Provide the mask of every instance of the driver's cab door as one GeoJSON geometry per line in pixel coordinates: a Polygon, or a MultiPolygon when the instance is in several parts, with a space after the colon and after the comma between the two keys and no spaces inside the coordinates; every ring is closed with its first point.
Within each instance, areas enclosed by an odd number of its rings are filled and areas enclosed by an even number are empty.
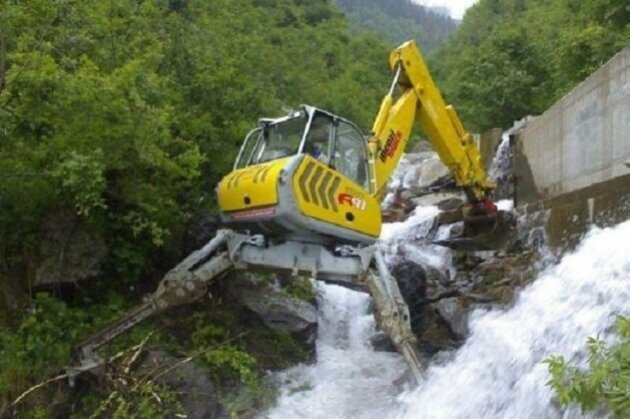
{"type": "Polygon", "coordinates": [[[321,162],[327,165],[331,165],[331,158],[333,146],[334,130],[334,119],[332,115],[318,111],[314,111],[312,119],[302,149],[303,153],[310,155],[321,162]]]}
{"type": "Polygon", "coordinates": [[[332,164],[337,170],[359,185],[365,190],[369,190],[368,173],[368,164],[366,142],[363,136],[357,128],[351,124],[343,120],[339,120],[335,127],[334,144],[334,150],[332,164]]]}
{"type": "Polygon", "coordinates": [[[310,155],[325,164],[338,171],[368,191],[368,168],[366,143],[364,137],[355,126],[337,117],[317,110],[313,115],[309,130],[304,141],[303,152],[310,155]]]}

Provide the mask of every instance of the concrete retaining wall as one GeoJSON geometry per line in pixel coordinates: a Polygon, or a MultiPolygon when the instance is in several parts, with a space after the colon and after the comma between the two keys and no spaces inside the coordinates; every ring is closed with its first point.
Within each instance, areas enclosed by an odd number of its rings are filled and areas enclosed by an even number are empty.
{"type": "Polygon", "coordinates": [[[516,200],[519,205],[568,193],[629,174],[630,170],[624,163],[630,160],[630,46],[616,55],[608,62],[543,114],[528,121],[527,126],[517,134],[517,149],[514,165],[521,168],[516,175],[516,200]]]}

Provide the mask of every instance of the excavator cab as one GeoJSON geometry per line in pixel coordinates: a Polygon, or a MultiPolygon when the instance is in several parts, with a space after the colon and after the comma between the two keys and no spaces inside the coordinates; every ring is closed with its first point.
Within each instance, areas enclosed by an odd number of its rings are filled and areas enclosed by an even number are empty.
{"type": "Polygon", "coordinates": [[[370,244],[375,242],[380,234],[381,221],[379,202],[370,190],[370,173],[366,138],[356,125],[336,115],[311,106],[303,105],[297,110],[282,118],[259,120],[259,126],[247,134],[232,171],[216,186],[222,222],[231,229],[280,238],[290,238],[306,242],[358,244],[370,244]]]}

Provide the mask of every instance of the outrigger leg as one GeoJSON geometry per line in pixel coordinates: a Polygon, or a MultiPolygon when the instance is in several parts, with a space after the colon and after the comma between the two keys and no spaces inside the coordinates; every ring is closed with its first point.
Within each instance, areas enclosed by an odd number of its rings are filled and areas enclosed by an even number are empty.
{"type": "Polygon", "coordinates": [[[374,255],[377,272],[369,271],[367,278],[367,284],[376,306],[375,315],[378,326],[387,334],[398,351],[406,360],[417,382],[421,382],[423,369],[422,358],[417,349],[417,339],[411,328],[409,309],[402,296],[396,280],[389,272],[381,252],[377,250],[374,255]]]}
{"type": "Polygon", "coordinates": [[[79,374],[101,366],[104,362],[95,351],[102,346],[147,318],[179,305],[190,303],[204,295],[210,282],[234,267],[226,251],[221,251],[227,240],[228,235],[226,231],[220,231],[217,235],[201,249],[192,253],[183,261],[165,275],[154,293],[146,296],[143,303],[127,312],[118,320],[97,332],[75,346],[75,355],[79,365],[66,368],[72,385],[79,374]]]}
{"type": "Polygon", "coordinates": [[[78,365],[67,369],[71,384],[80,373],[97,368],[105,362],[94,352],[100,347],[148,317],[153,316],[173,307],[193,302],[205,294],[209,283],[232,269],[282,272],[294,275],[305,275],[327,282],[331,282],[355,289],[367,289],[374,299],[376,308],[375,317],[380,328],[389,336],[396,347],[408,362],[416,379],[420,380],[422,366],[415,345],[416,340],[411,330],[408,307],[403,299],[395,279],[389,274],[382,255],[374,246],[356,249],[352,248],[334,252],[319,244],[288,240],[276,243],[267,241],[264,237],[237,233],[230,230],[220,230],[215,238],[201,249],[193,253],[165,275],[155,292],[147,297],[142,304],[124,314],[119,320],[86,339],[75,347],[75,354],[78,359],[78,365]],[[371,266],[374,260],[376,271],[371,266]]]}

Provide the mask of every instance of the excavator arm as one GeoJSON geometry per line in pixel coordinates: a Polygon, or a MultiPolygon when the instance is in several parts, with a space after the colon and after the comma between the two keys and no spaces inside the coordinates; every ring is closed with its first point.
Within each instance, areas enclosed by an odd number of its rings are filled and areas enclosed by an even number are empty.
{"type": "Polygon", "coordinates": [[[414,41],[408,41],[390,53],[389,64],[395,75],[390,90],[383,100],[372,129],[373,135],[368,144],[371,165],[373,169],[373,190],[378,199],[383,196],[387,182],[395,169],[403,153],[410,136],[414,121],[417,121],[443,163],[447,166],[454,177],[457,185],[463,188],[471,204],[486,201],[494,185],[488,178],[483,167],[479,151],[470,133],[465,130],[453,107],[446,104],[431,76],[420,52],[414,41]]]}

